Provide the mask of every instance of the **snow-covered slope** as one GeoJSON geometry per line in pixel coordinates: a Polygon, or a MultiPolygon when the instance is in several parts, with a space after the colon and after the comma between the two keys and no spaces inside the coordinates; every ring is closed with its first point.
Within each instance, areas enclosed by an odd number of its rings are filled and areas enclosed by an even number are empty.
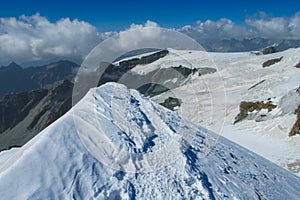
{"type": "Polygon", "coordinates": [[[147,99],[134,90],[129,90],[124,86],[117,84],[110,83],[97,88],[91,89],[85,97],[70,111],[17,151],[11,153],[10,159],[2,159],[0,166],[0,189],[1,199],[150,199],[297,199],[300,195],[300,179],[287,171],[252,153],[222,137],[216,135],[199,126],[189,122],[172,112],[147,99]]]}
{"type": "Polygon", "coordinates": [[[267,55],[255,55],[249,52],[233,53],[210,53],[206,54],[201,51],[181,51],[168,49],[171,54],[150,64],[151,65],[137,66],[134,70],[140,73],[147,72],[155,66],[165,65],[166,61],[172,60],[173,65],[180,64],[184,61],[190,63],[193,67],[201,70],[201,68],[213,68],[218,69],[216,73],[203,74],[199,77],[197,72],[184,85],[162,94],[151,98],[156,102],[161,103],[169,97],[175,97],[181,100],[181,104],[177,112],[192,122],[199,123],[206,128],[215,132],[223,136],[293,172],[300,176],[300,135],[290,137],[289,134],[296,120],[296,116],[295,111],[300,104],[300,94],[298,88],[300,85],[300,69],[295,67],[300,61],[300,48],[298,48],[267,55]],[[239,113],[239,106],[242,101],[248,101],[252,102],[269,100],[278,107],[269,113],[265,110],[251,113],[246,119],[234,124],[235,118],[239,113]],[[263,67],[263,63],[269,60],[283,57],[281,61],[268,67],[263,67]]]}

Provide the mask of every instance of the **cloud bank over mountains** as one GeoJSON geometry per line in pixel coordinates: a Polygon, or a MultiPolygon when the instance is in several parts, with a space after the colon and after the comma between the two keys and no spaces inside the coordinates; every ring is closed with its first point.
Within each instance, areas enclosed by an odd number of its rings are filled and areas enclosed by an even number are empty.
{"type": "Polygon", "coordinates": [[[38,14],[31,16],[21,16],[18,18],[0,18],[0,59],[2,63],[9,62],[13,60],[17,62],[32,61],[55,58],[59,57],[64,58],[80,57],[88,53],[93,45],[101,41],[101,35],[94,26],[86,22],[77,20],[72,21],[68,18],[63,18],[56,22],[52,23],[46,18],[38,14]]]}
{"type": "MultiPolygon", "coordinates": [[[[0,65],[6,65],[12,61],[19,63],[46,61],[61,59],[70,59],[80,62],[98,43],[117,32],[107,32],[103,33],[90,23],[76,19],[72,20],[68,18],[63,18],[53,23],[39,14],[29,16],[21,16],[17,18],[13,17],[9,18],[0,18],[0,65]]],[[[216,40],[254,38],[259,37],[269,39],[300,39],[300,11],[291,17],[271,17],[261,12],[258,18],[246,18],[244,26],[236,24],[229,19],[223,18],[216,21],[209,20],[203,21],[198,21],[192,25],[187,25],[177,30],[187,34],[197,40],[206,39],[216,40]]],[[[144,24],[132,24],[128,29],[135,29],[145,27],[159,27],[158,23],[149,20],[144,24]]],[[[124,46],[128,37],[133,37],[142,42],[144,35],[129,36],[122,30],[119,35],[124,37],[124,46]]]]}
{"type": "Polygon", "coordinates": [[[254,29],[256,36],[265,37],[263,38],[280,39],[300,39],[300,12],[297,12],[295,15],[289,18],[287,17],[270,17],[264,13],[261,13],[261,14],[259,19],[246,19],[246,23],[251,27],[254,29]]]}
{"type": "Polygon", "coordinates": [[[300,11],[291,17],[271,17],[264,13],[259,13],[259,18],[248,18],[245,20],[246,26],[237,25],[229,19],[223,18],[216,21],[207,20],[203,22],[198,20],[194,25],[188,25],[181,28],[180,30],[196,38],[211,39],[229,39],[233,38],[236,39],[253,38],[260,37],[258,38],[275,39],[300,39],[300,11]]]}

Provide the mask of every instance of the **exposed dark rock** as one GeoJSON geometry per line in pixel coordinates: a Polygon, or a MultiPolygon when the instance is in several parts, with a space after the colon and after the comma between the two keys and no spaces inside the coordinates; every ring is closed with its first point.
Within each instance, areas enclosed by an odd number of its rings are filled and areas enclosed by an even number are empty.
{"type": "Polygon", "coordinates": [[[262,50],[262,52],[264,55],[269,54],[276,53],[277,51],[275,47],[274,46],[270,46],[265,48],[262,50]]]}
{"type": "Polygon", "coordinates": [[[172,69],[175,69],[177,71],[186,78],[190,75],[196,73],[197,71],[197,69],[195,68],[191,69],[191,68],[184,67],[181,65],[177,66],[179,67],[172,67],[172,69]]]}
{"type": "Polygon", "coordinates": [[[148,64],[153,62],[157,60],[166,56],[169,52],[168,50],[164,50],[157,52],[153,54],[141,57],[140,62],[140,64],[148,64]]]}
{"type": "Polygon", "coordinates": [[[161,50],[162,49],[152,48],[145,48],[141,49],[137,49],[126,53],[122,55],[117,58],[116,58],[114,62],[116,62],[127,58],[132,57],[143,54],[148,53],[153,53],[161,50]]]}
{"type": "Polygon", "coordinates": [[[262,55],[262,52],[258,51],[251,51],[250,54],[252,55],[256,55],[257,56],[262,55]]]}
{"type": "Polygon", "coordinates": [[[205,67],[203,68],[199,68],[198,71],[199,76],[205,75],[206,74],[215,73],[217,70],[214,68],[205,67]]]}
{"type": "Polygon", "coordinates": [[[171,89],[173,89],[177,87],[181,84],[186,80],[188,76],[196,72],[196,69],[191,69],[181,66],[178,67],[162,68],[161,68],[144,75],[132,74],[130,73],[126,75],[127,77],[125,78],[126,82],[125,83],[127,87],[132,88],[137,88],[133,86],[136,85],[141,85],[141,87],[138,87],[137,90],[146,96],[150,96],[150,97],[158,95],[171,89]],[[133,80],[134,84],[130,84],[131,80],[133,80]]]}
{"type": "Polygon", "coordinates": [[[9,150],[13,148],[19,148],[23,146],[15,145],[11,145],[13,146],[10,146],[5,149],[0,150],[0,151],[4,151],[9,150]]]}
{"type": "Polygon", "coordinates": [[[300,134],[300,106],[298,106],[298,107],[295,111],[295,113],[297,116],[296,122],[294,124],[290,132],[289,131],[289,136],[293,136],[297,134],[300,134]]]}
{"type": "Polygon", "coordinates": [[[281,61],[283,57],[279,57],[281,58],[277,58],[269,60],[264,62],[262,66],[264,67],[268,67],[272,65],[281,61]]]}
{"type": "MultiPolygon", "coordinates": [[[[45,123],[41,128],[42,129],[46,128],[48,126],[56,120],[67,112],[72,106],[72,93],[73,85],[70,81],[66,80],[61,84],[49,92],[48,96],[50,101],[48,101],[48,104],[44,106],[44,109],[48,111],[49,113],[47,118],[48,118],[45,123]]],[[[28,128],[31,129],[34,127],[32,123],[28,128]]]]}
{"type": "MultiPolygon", "coordinates": [[[[161,51],[157,52],[150,55],[144,56],[140,58],[135,58],[119,62],[119,65],[115,65],[107,63],[99,67],[107,67],[105,71],[99,81],[97,86],[104,84],[108,82],[117,82],[125,84],[127,87],[136,89],[143,94],[151,97],[162,93],[176,87],[185,80],[188,76],[197,72],[197,69],[192,69],[185,67],[181,65],[177,66],[173,66],[169,68],[161,68],[148,73],[143,75],[134,73],[129,70],[133,69],[137,65],[144,65],[152,63],[157,60],[165,56],[169,53],[166,49],[161,51]],[[177,80],[173,82],[172,81],[175,77],[177,80]],[[122,81],[119,80],[122,78],[122,81]],[[169,82],[166,84],[164,83],[169,82]]],[[[83,77],[84,80],[86,77],[83,77]]]]}
{"type": "Polygon", "coordinates": [[[17,146],[22,146],[33,137],[68,111],[72,106],[72,96],[73,84],[67,79],[53,89],[40,89],[29,92],[24,92],[5,96],[0,103],[0,151],[6,149],[17,146]]]}
{"type": "Polygon", "coordinates": [[[175,110],[175,108],[180,106],[181,104],[181,100],[177,98],[172,97],[168,97],[168,99],[167,99],[162,103],[159,104],[173,111],[175,110]]]}
{"type": "Polygon", "coordinates": [[[138,91],[148,97],[152,97],[158,95],[167,91],[169,91],[169,88],[167,88],[164,86],[160,84],[150,83],[148,84],[146,84],[142,86],[137,89],[138,91]]]}
{"type": "MultiPolygon", "coordinates": [[[[275,108],[278,106],[271,103],[273,102],[269,101],[268,100],[265,104],[263,101],[249,102],[243,101],[240,103],[239,110],[240,112],[235,118],[234,124],[247,118],[249,112],[258,111],[258,112],[263,109],[267,109],[269,113],[270,112],[275,108]]],[[[266,116],[261,116],[264,117],[266,116]]]]}
{"type": "Polygon", "coordinates": [[[300,68],[300,63],[296,64],[298,65],[295,65],[296,68],[300,68]]]}
{"type": "Polygon", "coordinates": [[[264,80],[261,81],[255,84],[249,88],[247,89],[250,90],[254,88],[260,84],[266,81],[264,80]]]}
{"type": "Polygon", "coordinates": [[[165,56],[169,53],[167,50],[163,50],[153,54],[139,58],[134,58],[129,60],[121,61],[118,66],[111,64],[108,65],[105,71],[99,81],[98,85],[100,85],[104,84],[108,82],[118,82],[119,79],[130,70],[139,64],[143,65],[151,63],[165,56]]]}
{"type": "Polygon", "coordinates": [[[0,134],[6,130],[12,128],[21,121],[29,114],[30,110],[34,107],[47,95],[48,91],[47,89],[41,89],[35,91],[19,93],[20,94],[13,94],[5,96],[3,100],[0,103],[0,134]]]}

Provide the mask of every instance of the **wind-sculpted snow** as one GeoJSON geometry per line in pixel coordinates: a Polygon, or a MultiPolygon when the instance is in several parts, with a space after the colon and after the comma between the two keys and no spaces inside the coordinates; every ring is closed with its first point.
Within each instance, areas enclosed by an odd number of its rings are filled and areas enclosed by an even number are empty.
{"type": "Polygon", "coordinates": [[[0,189],[1,199],[297,199],[300,195],[300,179],[287,171],[215,134],[201,127],[187,121],[178,115],[147,99],[134,90],[129,90],[123,85],[112,83],[108,83],[99,88],[91,89],[85,97],[69,112],[47,128],[23,147],[11,154],[10,158],[0,164],[0,189]]]}

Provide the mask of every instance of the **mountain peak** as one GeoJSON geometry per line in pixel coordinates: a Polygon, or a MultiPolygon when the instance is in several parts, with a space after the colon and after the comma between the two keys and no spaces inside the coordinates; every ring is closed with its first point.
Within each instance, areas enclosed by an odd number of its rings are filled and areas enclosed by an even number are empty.
{"type": "Polygon", "coordinates": [[[13,68],[20,68],[21,70],[21,67],[13,61],[6,67],[13,68]]]}
{"type": "Polygon", "coordinates": [[[3,199],[91,199],[195,199],[296,199],[300,194],[300,179],[268,161],[199,126],[187,121],[176,114],[149,100],[134,90],[129,90],[125,86],[115,83],[108,83],[98,88],[91,89],[83,99],[65,115],[52,124],[14,154],[4,163],[0,163],[0,192],[3,199]]]}

